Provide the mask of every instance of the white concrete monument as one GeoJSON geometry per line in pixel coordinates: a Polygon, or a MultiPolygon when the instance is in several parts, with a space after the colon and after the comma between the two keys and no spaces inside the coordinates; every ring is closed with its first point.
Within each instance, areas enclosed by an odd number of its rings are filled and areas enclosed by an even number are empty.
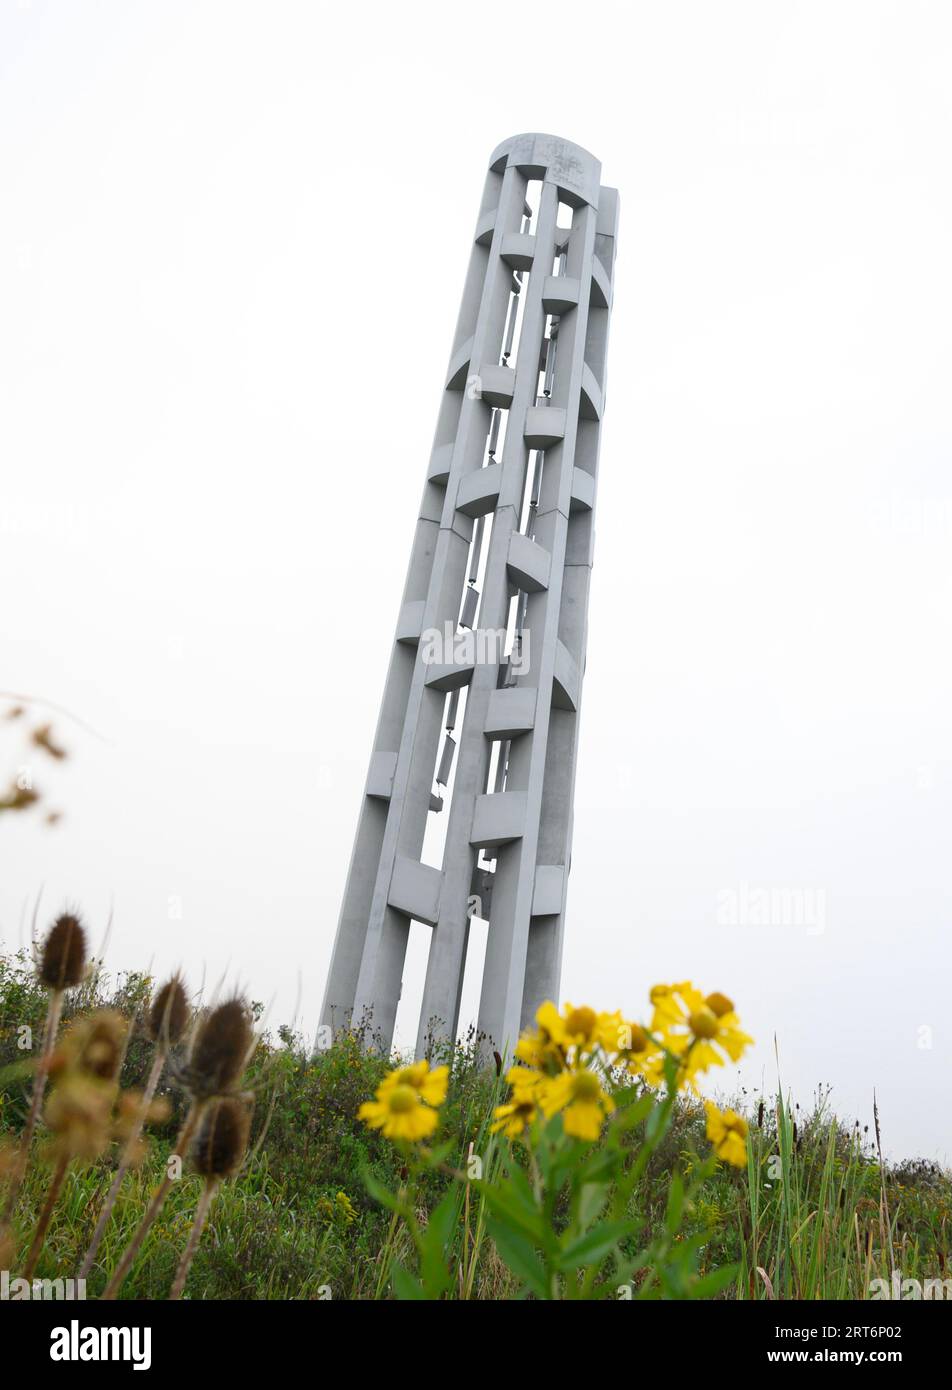
{"type": "Polygon", "coordinates": [[[541,1001],[558,996],[572,832],[572,812],[593,543],[599,445],[618,218],[618,192],[600,184],[600,162],[571,142],[541,134],[522,134],[502,143],[490,160],[400,609],[325,995],[321,1021],[335,1028],[369,1017],[387,1047],[392,1040],[411,920],[428,925],[431,935],[416,1053],[456,1033],[472,916],[489,921],[478,1021],[487,1049],[509,1050],[541,1001]],[[435,816],[445,821],[441,863],[422,862],[428,823],[435,816]]]}

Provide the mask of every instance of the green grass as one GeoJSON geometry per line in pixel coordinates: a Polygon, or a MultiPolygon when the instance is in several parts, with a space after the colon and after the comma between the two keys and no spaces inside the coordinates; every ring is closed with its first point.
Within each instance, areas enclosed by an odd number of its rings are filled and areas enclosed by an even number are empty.
{"type": "MultiPolygon", "coordinates": [[[[194,1299],[347,1299],[391,1298],[390,1263],[410,1257],[408,1236],[368,1194],[361,1177],[365,1169],[392,1191],[401,1185],[401,1158],[391,1145],[356,1121],[357,1107],[371,1096],[388,1063],[365,1048],[361,1036],[344,1037],[325,1053],[310,1058],[299,1039],[283,1030],[264,1039],[250,1071],[257,1097],[254,1137],[264,1141],[242,1174],[222,1187],[188,1280],[186,1295],[194,1299]],[[344,1190],[358,1213],[350,1225],[334,1200],[344,1190]]],[[[704,1237],[701,1273],[737,1263],[737,1281],[719,1296],[743,1298],[864,1298],[876,1277],[948,1278],[951,1179],[929,1162],[913,1162],[881,1170],[871,1137],[831,1114],[826,1096],[818,1095],[804,1112],[786,1101],[741,1098],[751,1126],[748,1171],[719,1167],[688,1214],[687,1231],[704,1237]]],[[[46,1001],[24,956],[0,957],[0,1139],[16,1135],[27,1109],[30,1080],[17,1039],[25,1023],[38,1041],[46,1001]]],[[[473,1037],[443,1058],[452,1066],[450,1094],[442,1113],[440,1136],[453,1142],[452,1161],[464,1168],[471,1143],[491,1181],[501,1149],[487,1129],[500,1087],[494,1072],[482,1069],[473,1037]]],[[[95,1164],[71,1168],[36,1273],[42,1279],[76,1275],[117,1161],[114,1152],[95,1164]]],[[[159,1181],[185,1106],[185,1094],[167,1076],[161,1088],[173,1107],[168,1122],[151,1130],[147,1162],[128,1176],[88,1284],[88,1296],[95,1297],[139,1220],[151,1188],[159,1181]]],[[[488,1299],[519,1297],[519,1286],[487,1236],[482,1202],[459,1183],[453,1243],[455,1296],[488,1299]]],[[[162,1299],[168,1292],[199,1192],[199,1179],[186,1175],[174,1188],[123,1289],[124,1298],[162,1299]]],[[[707,1150],[701,1106],[684,1100],[634,1196],[647,1235],[664,1225],[672,1168],[707,1150]]],[[[135,973],[112,980],[100,975],[70,1001],[65,1016],[107,1003],[132,1015],[148,995],[149,980],[135,973]]],[[[21,1262],[44,1197],[47,1169],[34,1161],[21,1199],[16,1232],[21,1262]]],[[[150,1059],[148,1041],[136,1027],[125,1061],[122,1086],[142,1086],[150,1059]]],[[[447,1190],[450,1179],[431,1171],[418,1194],[418,1217],[423,1223],[447,1190]]]]}

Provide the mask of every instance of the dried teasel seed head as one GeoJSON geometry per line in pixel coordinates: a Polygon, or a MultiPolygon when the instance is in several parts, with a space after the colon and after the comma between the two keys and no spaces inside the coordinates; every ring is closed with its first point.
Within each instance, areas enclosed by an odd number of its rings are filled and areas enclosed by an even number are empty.
{"type": "Polygon", "coordinates": [[[9,790],[0,800],[0,809],[19,811],[25,810],[40,800],[40,793],[32,787],[22,787],[13,781],[9,790]]]}
{"type": "Polygon", "coordinates": [[[31,737],[34,745],[44,750],[54,759],[58,761],[65,759],[67,755],[66,750],[56,743],[53,738],[52,725],[46,724],[36,728],[33,732],[31,737]]]}
{"type": "Polygon", "coordinates": [[[206,1179],[220,1179],[232,1176],[240,1166],[247,1147],[251,1118],[249,1108],[244,1104],[231,1098],[222,1098],[212,1103],[205,1115],[194,1143],[192,1157],[197,1172],[206,1179]]]}
{"type": "Polygon", "coordinates": [[[240,1078],[251,1050],[254,1038],[248,1006],[244,1000],[235,997],[216,1007],[200,1023],[191,1051],[188,1070],[188,1087],[194,1097],[205,1099],[228,1092],[240,1078]]]}
{"type": "Polygon", "coordinates": [[[79,1073],[107,1082],[116,1080],[123,1059],[127,1024],[123,1015],[111,1010],[102,1010],[81,1021],[71,1032],[67,1040],[67,1053],[70,1065],[79,1073]]]}
{"type": "Polygon", "coordinates": [[[174,1046],[181,1040],[187,1027],[189,1014],[187,997],[182,982],[178,976],[173,976],[164,984],[155,997],[146,1022],[147,1031],[152,1040],[166,1046],[174,1046]]]}
{"type": "Polygon", "coordinates": [[[83,980],[86,964],[86,932],[78,916],[71,912],[64,912],[55,921],[44,944],[39,972],[42,981],[49,989],[60,990],[76,986],[83,980]]]}
{"type": "Polygon", "coordinates": [[[70,1070],[54,1087],[45,1106],[44,1119],[46,1126],[55,1136],[55,1147],[63,1155],[69,1158],[93,1159],[103,1151],[110,1137],[110,1120],[114,1093],[112,1087],[105,1086],[88,1074],[70,1070]]]}

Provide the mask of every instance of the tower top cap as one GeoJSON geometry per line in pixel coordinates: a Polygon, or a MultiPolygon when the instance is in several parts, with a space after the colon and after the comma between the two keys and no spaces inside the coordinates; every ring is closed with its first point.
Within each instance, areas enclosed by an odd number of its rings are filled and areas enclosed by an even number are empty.
{"type": "Polygon", "coordinates": [[[537,178],[556,184],[567,202],[573,205],[586,203],[597,209],[601,169],[600,161],[581,146],[553,135],[541,133],[523,133],[506,139],[494,150],[490,160],[490,170],[502,173],[508,165],[516,167],[530,178],[537,178]]]}

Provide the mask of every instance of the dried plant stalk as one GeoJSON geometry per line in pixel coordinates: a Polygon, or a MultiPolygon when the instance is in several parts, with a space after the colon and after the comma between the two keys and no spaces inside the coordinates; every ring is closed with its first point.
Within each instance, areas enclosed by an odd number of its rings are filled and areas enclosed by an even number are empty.
{"type": "Polygon", "coordinates": [[[27,1171],[30,1145],[36,1128],[45,1092],[50,1062],[61,1016],[64,993],[63,988],[51,991],[49,999],[40,1058],[34,1079],[30,1109],[25,1127],[19,1141],[17,1161],[12,1175],[2,1216],[0,1220],[0,1231],[10,1225],[18,1197],[27,1171]]]}
{"type": "Polygon", "coordinates": [[[102,1209],[89,1247],[80,1270],[79,1277],[86,1278],[92,1267],[125,1176],[132,1163],[149,1109],[165,1064],[166,1052],[160,1048],[156,1052],[139,1107],[137,1111],[117,1170],[102,1209]]]}
{"type": "Polygon", "coordinates": [[[180,1299],[193,1260],[199,1246],[204,1227],[219,1184],[217,1178],[205,1182],[196,1209],[188,1240],[177,1270],[169,1296],[170,1301],[180,1299]]]}
{"type": "Polygon", "coordinates": [[[26,1280],[32,1280],[48,1227],[66,1175],[69,1159],[68,1154],[64,1153],[59,1158],[44,1205],[37,1223],[23,1275],[26,1280]]]}
{"type": "MultiPolygon", "coordinates": [[[[167,1174],[155,1193],[137,1230],[123,1253],[102,1297],[103,1301],[111,1301],[115,1299],[152,1224],[160,1212],[175,1179],[167,1174]]],[[[183,1159],[188,1150],[207,1103],[197,1099],[192,1104],[177,1140],[174,1152],[183,1159]]]]}

